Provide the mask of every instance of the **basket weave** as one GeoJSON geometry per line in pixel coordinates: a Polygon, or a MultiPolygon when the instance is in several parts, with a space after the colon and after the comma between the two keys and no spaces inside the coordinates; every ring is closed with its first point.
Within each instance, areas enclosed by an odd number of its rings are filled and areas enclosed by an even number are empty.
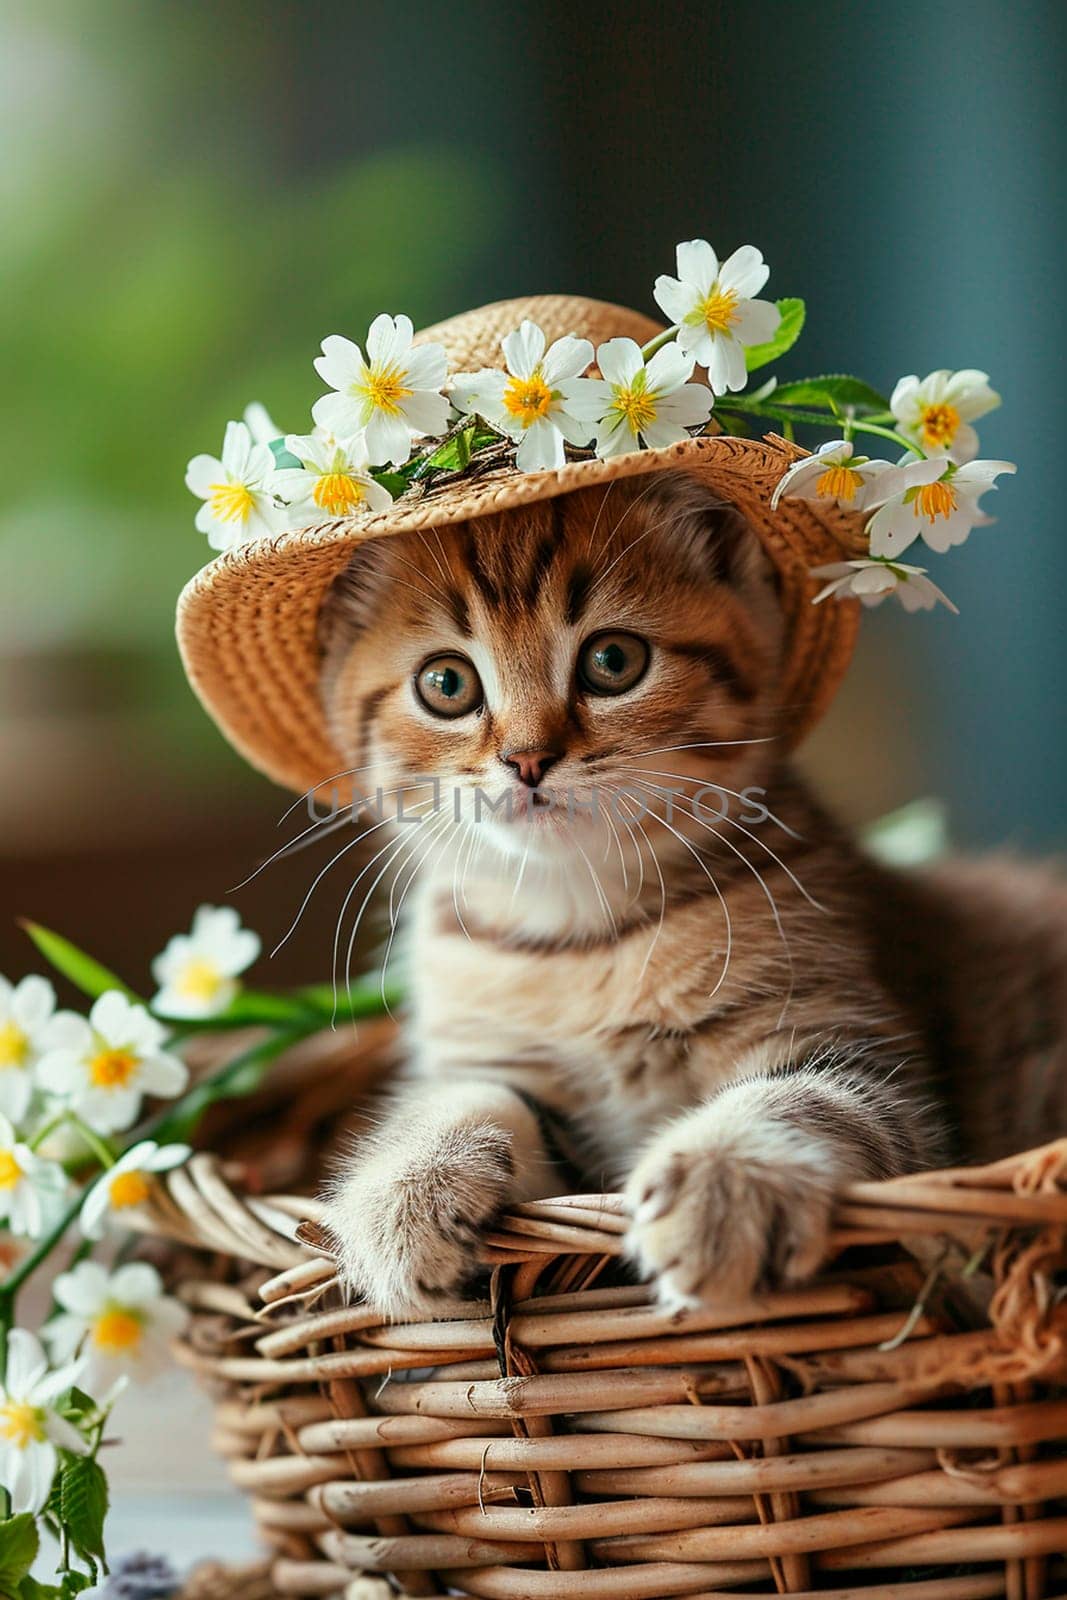
{"type": "Polygon", "coordinates": [[[256,1197],[229,1180],[218,1158],[204,1153],[165,1177],[149,1225],[182,1245],[179,1292],[194,1314],[180,1354],[217,1395],[216,1446],[245,1492],[273,1557],[271,1580],[278,1595],[344,1595],[359,1573],[386,1573],[409,1596],[457,1594],[519,1600],[652,1600],[733,1592],[856,1595],[886,1600],[1033,1600],[1067,1590],[1067,1140],[996,1165],[851,1186],[839,1199],[830,1267],[816,1284],[729,1309],[665,1311],[620,1269],[623,1214],[618,1196],[575,1196],[517,1207],[487,1239],[488,1299],[443,1306],[436,1318],[389,1326],[370,1307],[342,1304],[329,1256],[316,1242],[319,1205],[304,1196],[256,1197]]]}

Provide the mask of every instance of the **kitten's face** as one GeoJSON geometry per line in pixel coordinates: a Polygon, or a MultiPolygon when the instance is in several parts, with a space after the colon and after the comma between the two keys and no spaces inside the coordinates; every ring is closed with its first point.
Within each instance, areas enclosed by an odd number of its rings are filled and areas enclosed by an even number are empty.
{"type": "Polygon", "coordinates": [[[440,781],[442,808],[471,821],[506,855],[517,851],[550,857],[586,849],[598,833],[639,810],[663,811],[665,789],[692,795],[703,783],[738,792],[759,779],[773,744],[782,627],[768,565],[752,534],[689,477],[658,478],[583,491],[454,527],[374,541],[356,556],[323,609],[324,695],[333,736],[355,769],[358,791],[391,790],[430,774],[440,781]]]}

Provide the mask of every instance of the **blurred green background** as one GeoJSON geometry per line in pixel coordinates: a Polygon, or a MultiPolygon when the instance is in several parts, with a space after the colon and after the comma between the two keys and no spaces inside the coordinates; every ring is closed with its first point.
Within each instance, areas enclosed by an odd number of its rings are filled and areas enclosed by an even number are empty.
{"type": "MultiPolygon", "coordinates": [[[[805,756],[831,799],[858,821],[926,792],[942,794],[963,844],[1063,845],[1067,787],[1063,710],[1067,568],[1058,462],[1059,369],[1064,345],[1063,71],[1067,8],[1056,2],[870,6],[824,3],[583,7],[547,0],[538,6],[130,0],[9,0],[0,15],[3,222],[0,273],[7,490],[0,498],[0,971],[29,966],[11,919],[29,913],[85,941],[132,977],[200,899],[217,900],[273,846],[287,798],[244,769],[193,702],[171,640],[175,594],[208,554],[181,478],[188,456],[218,447],[226,420],[259,398],[284,428],[303,432],[320,386],[310,364],[324,333],[360,336],[377,310],[408,311],[418,325],[504,295],[549,289],[589,293],[651,309],[650,286],[680,238],[707,235],[721,252],[752,240],[772,263],[771,292],[808,298],[809,329],[779,375],[850,368],[887,390],[903,372],[984,366],[1006,405],[981,425],[984,455],[1017,459],[1021,473],[988,502],[1001,520],[931,567],[963,612],[910,618],[888,607],[867,617],[853,677],[805,756]]],[[[269,939],[283,932],[308,880],[308,855],[265,872],[235,903],[269,939]]],[[[323,975],[333,918],[325,908],[288,947],[278,977],[323,975]]]]}

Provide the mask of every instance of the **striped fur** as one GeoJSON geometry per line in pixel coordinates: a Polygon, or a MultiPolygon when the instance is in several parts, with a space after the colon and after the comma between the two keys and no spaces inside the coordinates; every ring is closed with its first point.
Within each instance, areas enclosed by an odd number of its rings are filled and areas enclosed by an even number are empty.
{"type": "Polygon", "coordinates": [[[1018,1083],[1030,1086],[1035,1137],[1066,1127],[1063,1032],[1067,1005],[1067,891],[1006,867],[960,868],[926,881],[887,877],[862,857],[782,761],[776,739],[782,626],[771,575],[752,534],[691,479],[658,477],[575,494],[457,528],[372,542],[339,581],[322,615],[323,693],[336,739],[360,773],[360,789],[400,790],[427,818],[395,858],[417,874],[407,898],[411,1005],[407,1078],[388,1117],[329,1189],[332,1225],[351,1286],[398,1315],[455,1292],[472,1269],[478,1229],[501,1205],[574,1187],[625,1184],[633,1219],[629,1250],[670,1301],[734,1299],[811,1272],[820,1263],[834,1188],[848,1179],[885,1176],[927,1163],[955,1147],[978,1157],[1012,1146],[1018,1083]],[[635,633],[650,643],[649,669],[629,693],[598,697],[583,689],[575,667],[583,642],[603,629],[635,633]],[[465,656],[482,677],[484,706],[452,722],[421,707],[412,682],[426,659],[443,651],[465,656]],[[503,754],[535,748],[558,756],[541,790],[571,810],[539,815],[503,754]],[[426,774],[461,796],[463,822],[432,810],[426,774]],[[468,826],[476,788],[515,815],[489,814],[468,826]],[[723,805],[693,800],[705,784],[727,795],[723,805]]]}

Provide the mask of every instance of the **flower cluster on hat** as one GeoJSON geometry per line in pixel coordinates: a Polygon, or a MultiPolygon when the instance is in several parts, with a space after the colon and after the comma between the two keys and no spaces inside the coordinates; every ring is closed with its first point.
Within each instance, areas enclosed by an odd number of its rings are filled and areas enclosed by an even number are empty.
{"type": "Polygon", "coordinates": [[[238,977],[259,957],[261,943],[258,934],[242,926],[237,912],[231,907],[199,906],[189,933],[175,934],[152,963],[152,974],[160,988],[152,1002],[153,1009],[162,1015],[178,1018],[198,1018],[212,1016],[226,1009],[239,991],[238,977]]]}
{"type": "Polygon", "coordinates": [[[0,1114],[0,1221],[4,1222],[17,1234],[34,1240],[48,1231],[62,1212],[67,1183],[63,1168],[56,1162],[42,1158],[20,1139],[10,1121],[0,1114]]]}
{"type": "Polygon", "coordinates": [[[34,1069],[47,1044],[49,1026],[55,1009],[56,997],[52,984],[41,976],[29,975],[14,985],[0,975],[0,1113],[17,1125],[22,1122],[28,1110],[34,1087],[34,1069]]]}
{"type": "Polygon", "coordinates": [[[181,1060],[162,1048],[167,1031],[143,1006],[133,1003],[119,990],[109,990],[95,1000],[87,1020],[73,1013],[58,1013],[49,1030],[52,1048],[41,1058],[37,1073],[42,1086],[56,1095],[95,1131],[102,1134],[127,1128],[136,1120],[144,1094],[172,1097],[185,1088],[189,1072],[181,1060]]]}
{"type": "Polygon", "coordinates": [[[677,341],[682,350],[693,354],[698,364],[706,369],[712,390],[717,394],[744,389],[747,379],[745,348],[768,342],[778,329],[781,314],[775,304],[755,298],[769,278],[769,270],[760,251],[750,244],[739,247],[721,265],[709,242],[699,239],[681,243],[676,247],[677,277],[662,275],[657,278],[652,294],[668,318],[678,325],[677,341]]]}
{"type": "Polygon", "coordinates": [[[102,1264],[87,1260],[55,1279],[54,1294],[61,1311],[41,1330],[55,1361],[62,1362],[81,1352],[89,1387],[102,1391],[123,1375],[146,1380],[166,1364],[169,1344],[187,1323],[187,1311],[178,1301],[165,1294],[159,1272],[144,1262],[127,1263],[110,1275],[102,1264]]]}
{"type": "Polygon", "coordinates": [[[340,440],[362,434],[368,459],[375,465],[404,465],[411,455],[413,436],[441,434],[446,425],[450,405],[441,392],[447,377],[447,357],[442,346],[433,342],[413,347],[413,325],[409,317],[381,314],[371,323],[366,342],[366,359],[360,347],[341,335],[330,335],[321,342],[322,355],[314,361],[315,369],[332,392],[319,398],[311,409],[314,422],[340,440]]]}
{"type": "Polygon", "coordinates": [[[973,461],[960,467],[939,457],[907,463],[881,479],[869,504],[879,506],[868,526],[871,554],[896,560],[918,537],[935,552],[942,553],[964,542],[973,527],[990,521],[977,505],[981,496],[994,487],[997,476],[1016,472],[1015,464],[1004,461],[973,461]]]}
{"type": "Polygon", "coordinates": [[[858,511],[866,508],[878,478],[892,466],[888,461],[868,457],[857,452],[852,440],[834,439],[821,445],[814,454],[798,460],[783,475],[772,494],[771,509],[776,509],[781,499],[787,497],[829,501],[845,510],[858,511]]]}
{"type": "Polygon", "coordinates": [[[814,604],[833,596],[838,599],[857,598],[867,607],[875,606],[894,593],[907,611],[933,609],[939,602],[955,613],[957,608],[926,574],[926,569],[867,558],[828,564],[811,570],[813,576],[829,580],[814,598],[814,604]]]}
{"type": "Polygon", "coordinates": [[[524,320],[518,329],[505,336],[501,343],[507,371],[487,368],[473,374],[458,374],[452,379],[451,395],[453,404],[461,413],[479,416],[518,444],[515,466],[524,471],[554,470],[565,464],[564,440],[576,446],[588,445],[594,429],[571,412],[569,401],[572,382],[585,372],[593,359],[593,347],[589,340],[568,335],[558,338],[549,348],[543,330],[531,320],[524,320]]]}
{"type": "Polygon", "coordinates": [[[947,456],[959,463],[970,462],[978,454],[978,435],[970,424],[1000,405],[1001,398],[991,387],[986,373],[972,369],[957,371],[939,369],[920,380],[916,374],[899,379],[890,399],[890,409],[904,438],[921,447],[927,455],[947,456]]]}
{"type": "Polygon", "coordinates": [[[221,458],[203,454],[195,456],[188,464],[185,481],[190,491],[204,502],[194,519],[197,529],[206,534],[212,549],[221,550],[279,531],[281,525],[273,498],[274,458],[268,444],[255,442],[246,422],[229,421],[226,428],[221,458]]]}
{"type": "Polygon", "coordinates": [[[715,399],[706,385],[691,382],[696,358],[682,351],[677,344],[666,344],[647,360],[635,340],[618,336],[599,346],[595,359],[601,378],[578,378],[564,387],[566,408],[574,420],[595,426],[594,445],[597,455],[604,458],[642,448],[662,448],[688,438],[690,429],[709,420],[715,399]]]}
{"type": "Polygon", "coordinates": [[[363,508],[379,512],[392,504],[392,494],[371,476],[364,437],[360,435],[337,441],[332,435],[315,433],[306,436],[286,435],[285,450],[300,461],[300,468],[280,468],[275,474],[275,491],[288,504],[291,519],[296,527],[321,519],[322,515],[333,517],[350,515],[363,508]]]}
{"type": "Polygon", "coordinates": [[[146,1140],[133,1145],[107,1170],[101,1174],[88,1190],[79,1215],[82,1236],[93,1241],[103,1238],[109,1224],[123,1222],[151,1197],[158,1173],[170,1170],[184,1163],[191,1154],[191,1147],[183,1144],[157,1145],[154,1141],[146,1140]]]}
{"type": "Polygon", "coordinates": [[[0,1482],[10,1497],[10,1510],[13,1515],[40,1513],[49,1498],[58,1464],[57,1447],[79,1455],[88,1453],[89,1446],[77,1429],[55,1410],[55,1401],[82,1378],[84,1362],[71,1362],[51,1371],[40,1341],[26,1329],[16,1327],[8,1334],[6,1368],[0,1387],[0,1482]]]}

